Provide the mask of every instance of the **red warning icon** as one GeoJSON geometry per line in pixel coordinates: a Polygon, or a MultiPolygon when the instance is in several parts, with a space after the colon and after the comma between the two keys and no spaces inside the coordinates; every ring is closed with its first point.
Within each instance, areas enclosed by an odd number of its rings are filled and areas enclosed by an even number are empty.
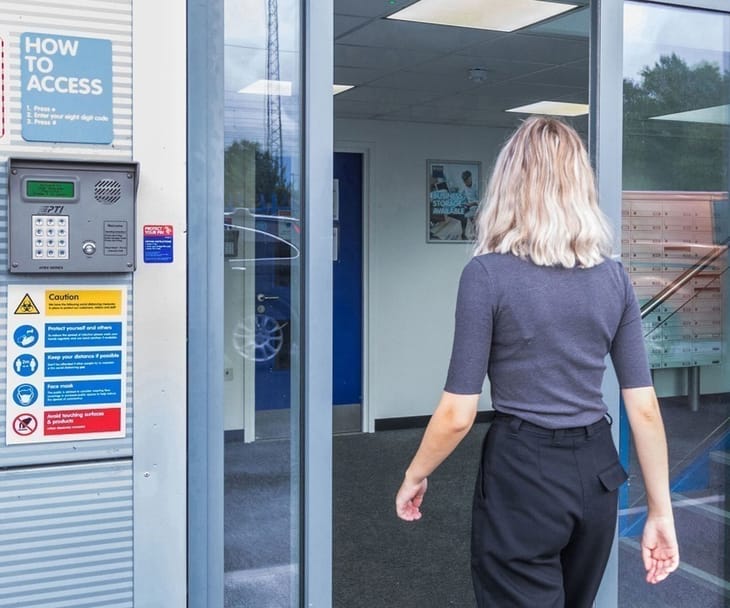
{"type": "Polygon", "coordinates": [[[27,436],[32,434],[37,429],[38,425],[37,419],[31,414],[22,414],[17,416],[13,421],[13,428],[16,434],[23,436],[27,436]]]}

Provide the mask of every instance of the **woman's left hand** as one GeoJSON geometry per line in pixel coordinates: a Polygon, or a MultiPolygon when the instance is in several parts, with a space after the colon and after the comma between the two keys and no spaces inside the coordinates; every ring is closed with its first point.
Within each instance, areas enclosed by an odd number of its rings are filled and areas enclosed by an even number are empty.
{"type": "Polygon", "coordinates": [[[427,477],[418,482],[410,481],[406,476],[396,496],[396,510],[398,517],[406,521],[418,521],[422,516],[420,509],[427,487],[427,477]]]}

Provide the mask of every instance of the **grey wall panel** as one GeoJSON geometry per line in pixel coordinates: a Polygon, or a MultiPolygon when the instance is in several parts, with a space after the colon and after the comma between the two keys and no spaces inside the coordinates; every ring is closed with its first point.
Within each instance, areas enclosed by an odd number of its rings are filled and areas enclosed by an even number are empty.
{"type": "MultiPolygon", "coordinates": [[[[6,91],[9,119],[8,124],[13,154],[20,156],[46,155],[50,152],[56,156],[76,157],[94,155],[96,160],[128,159],[131,153],[132,143],[132,0],[85,0],[81,3],[52,0],[4,0],[0,5],[0,37],[5,41],[6,91]],[[59,33],[72,36],[108,39],[112,41],[113,101],[114,140],[111,145],[63,145],[24,141],[21,136],[20,53],[18,38],[22,32],[59,33]]],[[[4,152],[7,147],[0,145],[0,161],[4,152]]]]}
{"type": "Polygon", "coordinates": [[[121,439],[47,443],[5,446],[6,409],[5,404],[7,363],[4,348],[0,349],[0,466],[7,467],[110,458],[131,456],[133,443],[132,354],[132,275],[108,276],[10,276],[7,272],[8,240],[7,211],[7,157],[29,157],[72,158],[119,161],[131,160],[132,153],[132,0],[85,0],[82,4],[55,0],[3,0],[0,4],[0,37],[3,41],[5,58],[6,136],[0,139],[0,345],[7,343],[7,283],[41,284],[46,283],[82,285],[86,283],[126,285],[128,297],[127,338],[126,437],[121,439]],[[84,37],[110,39],[112,43],[112,62],[114,139],[111,145],[79,144],[58,144],[24,141],[21,134],[20,53],[19,42],[22,32],[44,32],[84,37]]]}
{"type": "Polygon", "coordinates": [[[0,471],[0,608],[131,608],[133,604],[132,466],[130,460],[116,462],[68,465],[0,471]]]}

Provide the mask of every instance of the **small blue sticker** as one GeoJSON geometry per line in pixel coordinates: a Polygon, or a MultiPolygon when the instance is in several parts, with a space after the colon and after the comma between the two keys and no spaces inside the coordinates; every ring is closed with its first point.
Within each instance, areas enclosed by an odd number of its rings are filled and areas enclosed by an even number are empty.
{"type": "Polygon", "coordinates": [[[145,225],[143,232],[143,258],[145,263],[171,263],[173,260],[173,227],[170,225],[145,225]]]}

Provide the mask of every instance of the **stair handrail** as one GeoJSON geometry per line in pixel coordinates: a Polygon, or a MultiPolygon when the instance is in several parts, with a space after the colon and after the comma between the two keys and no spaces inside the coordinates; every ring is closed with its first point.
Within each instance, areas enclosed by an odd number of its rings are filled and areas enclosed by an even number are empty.
{"type": "Polygon", "coordinates": [[[722,243],[718,245],[714,245],[712,249],[695,264],[688,268],[673,281],[640,307],[641,318],[643,319],[678,291],[688,282],[698,274],[708,268],[711,264],[728,250],[728,245],[730,242],[730,236],[722,243]]]}

